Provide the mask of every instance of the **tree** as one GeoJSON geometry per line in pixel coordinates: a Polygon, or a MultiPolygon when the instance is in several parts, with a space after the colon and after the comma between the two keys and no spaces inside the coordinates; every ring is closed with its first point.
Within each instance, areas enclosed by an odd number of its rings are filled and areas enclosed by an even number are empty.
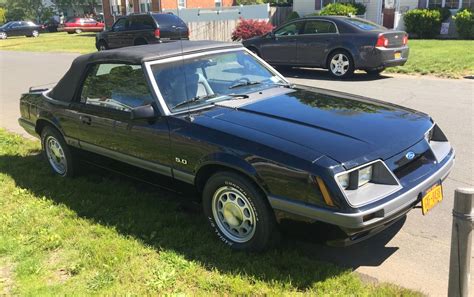
{"type": "Polygon", "coordinates": [[[34,20],[38,22],[44,21],[52,15],[54,10],[53,8],[45,5],[42,0],[7,0],[5,4],[7,11],[6,16],[7,20],[34,20]]]}
{"type": "Polygon", "coordinates": [[[6,13],[7,13],[5,8],[0,7],[0,24],[2,24],[6,22],[6,13]]]}
{"type": "Polygon", "coordinates": [[[62,11],[66,11],[68,8],[72,8],[75,14],[80,8],[84,8],[84,11],[89,13],[96,14],[96,8],[100,1],[101,0],[52,0],[58,8],[58,9],[62,11]]]}

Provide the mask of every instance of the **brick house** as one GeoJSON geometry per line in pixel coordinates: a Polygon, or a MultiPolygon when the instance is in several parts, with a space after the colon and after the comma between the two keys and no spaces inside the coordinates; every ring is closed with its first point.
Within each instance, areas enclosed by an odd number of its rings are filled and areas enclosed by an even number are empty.
{"type": "Polygon", "coordinates": [[[102,0],[102,5],[105,22],[108,26],[112,25],[114,21],[118,16],[125,15],[132,13],[136,13],[152,11],[158,12],[164,9],[189,8],[213,8],[218,7],[231,6],[234,4],[234,0],[102,0]]]}

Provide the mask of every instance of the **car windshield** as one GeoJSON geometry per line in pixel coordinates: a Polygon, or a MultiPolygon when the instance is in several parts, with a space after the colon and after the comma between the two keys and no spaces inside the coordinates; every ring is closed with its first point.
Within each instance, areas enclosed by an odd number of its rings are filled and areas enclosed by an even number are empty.
{"type": "Polygon", "coordinates": [[[386,28],[375,23],[365,20],[354,18],[349,18],[351,19],[346,19],[346,22],[361,29],[366,31],[383,30],[387,30],[386,28]]]}
{"type": "Polygon", "coordinates": [[[241,96],[242,98],[249,97],[245,94],[259,91],[277,85],[287,85],[286,81],[281,78],[272,70],[261,63],[245,50],[214,54],[166,63],[158,63],[151,66],[153,74],[160,92],[170,110],[175,111],[185,108],[211,104],[217,101],[226,100],[241,96]]]}

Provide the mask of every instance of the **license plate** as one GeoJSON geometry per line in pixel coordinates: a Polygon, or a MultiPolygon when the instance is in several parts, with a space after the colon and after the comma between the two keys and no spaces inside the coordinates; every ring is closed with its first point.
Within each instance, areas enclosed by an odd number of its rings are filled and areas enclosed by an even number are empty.
{"type": "Polygon", "coordinates": [[[428,190],[426,192],[422,199],[421,203],[422,207],[422,211],[423,215],[425,215],[436,205],[443,200],[442,184],[437,184],[432,187],[428,190]]]}
{"type": "Polygon", "coordinates": [[[396,52],[394,55],[394,58],[397,59],[401,59],[402,57],[400,52],[396,52]]]}

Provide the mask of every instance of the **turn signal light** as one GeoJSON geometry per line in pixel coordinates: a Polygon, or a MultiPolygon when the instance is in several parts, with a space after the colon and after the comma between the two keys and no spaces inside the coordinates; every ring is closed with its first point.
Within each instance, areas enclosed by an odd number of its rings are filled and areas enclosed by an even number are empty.
{"type": "Polygon", "coordinates": [[[376,47],[388,47],[389,41],[383,34],[380,34],[378,37],[376,44],[376,47]]]}
{"type": "Polygon", "coordinates": [[[160,30],[158,27],[156,30],[155,28],[154,34],[155,38],[160,38],[160,30]]]}
{"type": "Polygon", "coordinates": [[[408,35],[405,35],[403,38],[403,45],[407,45],[408,41],[408,35]]]}
{"type": "Polygon", "coordinates": [[[327,205],[331,206],[335,206],[333,201],[326,186],[324,182],[320,177],[316,177],[316,181],[321,192],[324,200],[327,205]]]}

